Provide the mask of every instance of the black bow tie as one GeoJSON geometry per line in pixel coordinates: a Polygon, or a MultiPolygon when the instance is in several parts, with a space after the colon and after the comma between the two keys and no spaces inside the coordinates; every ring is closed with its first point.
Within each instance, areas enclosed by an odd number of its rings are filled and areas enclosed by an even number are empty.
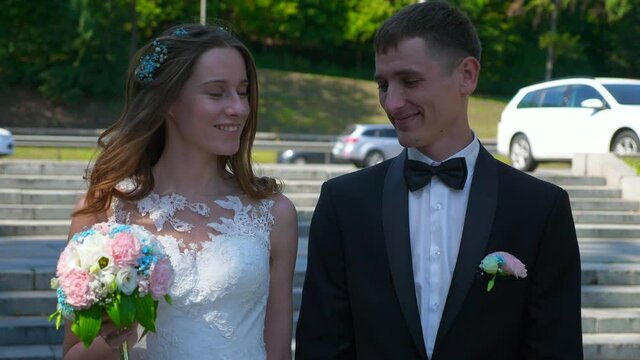
{"type": "Polygon", "coordinates": [[[407,186],[412,192],[426,186],[434,175],[439,177],[442,182],[453,189],[459,190],[463,189],[467,176],[467,168],[465,158],[461,157],[457,157],[448,160],[435,167],[419,161],[407,159],[405,162],[404,175],[407,186]]]}

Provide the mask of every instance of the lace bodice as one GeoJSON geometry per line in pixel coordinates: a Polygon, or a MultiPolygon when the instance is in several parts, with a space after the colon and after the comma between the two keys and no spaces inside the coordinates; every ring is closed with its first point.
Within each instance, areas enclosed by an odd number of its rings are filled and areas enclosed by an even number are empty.
{"type": "Polygon", "coordinates": [[[270,211],[274,202],[270,200],[243,203],[239,196],[228,196],[224,199],[212,201],[213,208],[206,203],[191,203],[184,197],[178,194],[161,195],[152,193],[135,204],[126,204],[116,201],[112,204],[111,221],[138,223],[155,233],[165,249],[175,271],[175,281],[170,293],[174,304],[168,305],[161,301],[159,307],[155,334],[149,333],[133,350],[131,354],[134,359],[266,359],[263,333],[269,282],[269,238],[274,219],[270,211]],[[231,216],[216,217],[212,214],[227,211],[231,216]]]}

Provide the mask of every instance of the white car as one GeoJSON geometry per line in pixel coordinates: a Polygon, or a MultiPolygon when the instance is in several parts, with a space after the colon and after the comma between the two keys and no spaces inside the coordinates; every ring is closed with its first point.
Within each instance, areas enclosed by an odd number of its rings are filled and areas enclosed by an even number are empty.
{"type": "Polygon", "coordinates": [[[508,104],[503,111],[498,127],[497,146],[498,153],[509,156],[514,167],[526,171],[534,170],[539,162],[571,160],[574,153],[600,153],[613,152],[619,155],[636,154],[640,148],[640,80],[613,78],[570,78],[550,81],[522,88],[508,104]]]}
{"type": "Polygon", "coordinates": [[[15,150],[14,139],[11,132],[8,130],[0,128],[0,155],[9,155],[14,154],[15,150]]]}
{"type": "Polygon", "coordinates": [[[337,159],[354,163],[357,167],[366,167],[371,166],[396,156],[401,152],[403,148],[399,143],[395,128],[390,124],[357,124],[348,127],[338,138],[332,150],[333,156],[337,159]]]}

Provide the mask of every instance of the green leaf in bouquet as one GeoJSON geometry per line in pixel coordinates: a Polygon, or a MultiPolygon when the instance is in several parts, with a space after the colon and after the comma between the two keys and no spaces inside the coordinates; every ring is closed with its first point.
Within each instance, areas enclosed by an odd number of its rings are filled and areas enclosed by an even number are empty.
{"type": "Polygon", "coordinates": [[[112,302],[106,306],[106,311],[109,317],[116,327],[120,328],[121,326],[121,313],[120,315],[121,307],[120,294],[117,294],[114,298],[112,302]]]}
{"type": "Polygon", "coordinates": [[[62,311],[58,309],[59,310],[57,310],[49,316],[48,321],[50,322],[62,311]]]}
{"type": "Polygon", "coordinates": [[[61,326],[63,318],[63,316],[61,312],[60,312],[57,317],[56,320],[56,330],[59,330],[61,326]]]}
{"type": "Polygon", "coordinates": [[[136,311],[136,319],[147,331],[155,332],[155,323],[157,311],[156,301],[152,298],[150,294],[145,295],[147,296],[142,297],[136,296],[132,296],[133,301],[135,305],[136,311]]]}
{"type": "Polygon", "coordinates": [[[101,319],[102,309],[96,305],[88,309],[79,311],[76,312],[74,321],[72,325],[72,331],[83,343],[86,348],[88,348],[97,335],[101,327],[102,320],[101,319]]]}
{"type": "Polygon", "coordinates": [[[172,300],[169,294],[165,294],[164,298],[166,302],[170,305],[172,305],[172,300]]]}
{"type": "Polygon", "coordinates": [[[59,309],[57,310],[49,316],[48,321],[50,322],[54,320],[52,319],[56,319],[56,330],[59,330],[62,323],[63,315],[62,316],[62,311],[59,309]]]}
{"type": "Polygon", "coordinates": [[[126,328],[130,327],[135,319],[136,315],[136,308],[133,301],[133,296],[121,294],[117,294],[120,298],[120,313],[121,325],[126,328]]]}

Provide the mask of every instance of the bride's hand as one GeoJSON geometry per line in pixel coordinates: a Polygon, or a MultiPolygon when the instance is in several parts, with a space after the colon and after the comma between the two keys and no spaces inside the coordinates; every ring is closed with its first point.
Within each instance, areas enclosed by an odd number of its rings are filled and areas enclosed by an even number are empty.
{"type": "Polygon", "coordinates": [[[118,350],[125,340],[129,348],[137,342],[137,331],[138,323],[134,322],[129,328],[122,329],[118,329],[106,314],[103,318],[101,329],[98,334],[111,349],[118,350]]]}

